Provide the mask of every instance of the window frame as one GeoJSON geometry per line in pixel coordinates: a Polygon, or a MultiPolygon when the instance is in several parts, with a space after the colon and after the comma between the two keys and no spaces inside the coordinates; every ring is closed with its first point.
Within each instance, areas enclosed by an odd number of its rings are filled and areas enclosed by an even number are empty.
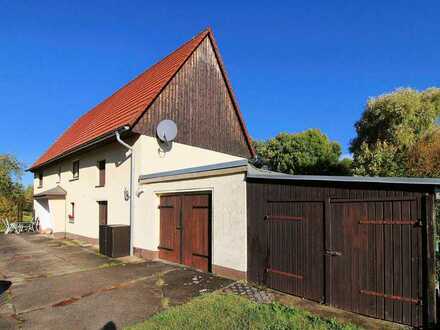
{"type": "Polygon", "coordinates": [[[60,165],[58,168],[57,176],[57,180],[56,183],[60,183],[61,181],[61,175],[62,169],[60,165]]]}
{"type": "Polygon", "coordinates": [[[71,208],[69,216],[68,214],[69,222],[70,223],[74,223],[75,219],[75,202],[70,202],[70,206],[71,208]]]}
{"type": "Polygon", "coordinates": [[[43,186],[43,181],[44,175],[42,171],[39,171],[37,175],[38,183],[37,189],[38,188],[42,188],[43,186]]]}
{"type": "Polygon", "coordinates": [[[77,159],[72,162],[72,180],[77,180],[79,179],[80,165],[80,161],[77,159]],[[77,163],[77,170],[75,173],[75,166],[77,163]]]}
{"type": "Polygon", "coordinates": [[[101,201],[97,201],[98,207],[98,221],[99,225],[103,225],[103,224],[107,225],[108,223],[108,200],[99,200],[101,201]],[[105,219],[105,223],[101,223],[101,218],[103,215],[105,219]],[[105,214],[101,214],[104,204],[105,206],[105,214]]]}
{"type": "Polygon", "coordinates": [[[106,161],[104,158],[103,160],[99,160],[97,163],[98,173],[98,183],[96,186],[97,188],[101,187],[105,187],[106,183],[106,161]],[[103,163],[103,168],[101,168],[101,166],[103,163]]]}

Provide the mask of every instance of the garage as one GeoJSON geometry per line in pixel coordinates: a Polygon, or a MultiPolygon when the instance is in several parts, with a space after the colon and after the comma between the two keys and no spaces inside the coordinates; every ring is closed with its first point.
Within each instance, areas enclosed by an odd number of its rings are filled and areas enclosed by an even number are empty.
{"type": "Polygon", "coordinates": [[[292,176],[250,168],[247,175],[248,245],[248,280],[287,293],[367,316],[417,327],[432,323],[435,319],[435,282],[433,232],[436,181],[427,179],[334,177],[318,176],[292,176]]]}
{"type": "Polygon", "coordinates": [[[165,195],[160,197],[160,233],[159,258],[168,261],[181,264],[207,272],[211,270],[211,211],[210,202],[211,198],[210,194],[198,194],[187,194],[165,195]]]}
{"type": "Polygon", "coordinates": [[[206,272],[210,272],[233,279],[245,280],[247,276],[247,248],[246,183],[245,179],[248,166],[247,160],[235,160],[230,162],[226,162],[144,175],[139,178],[138,205],[148,205],[152,207],[138,208],[138,217],[142,219],[138,224],[134,239],[135,254],[148,259],[158,259],[180,264],[206,272]]]}

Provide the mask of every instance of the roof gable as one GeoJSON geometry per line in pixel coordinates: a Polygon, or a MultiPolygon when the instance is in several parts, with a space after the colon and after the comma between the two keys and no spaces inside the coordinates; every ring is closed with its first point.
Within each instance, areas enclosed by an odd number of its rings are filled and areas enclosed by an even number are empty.
{"type": "Polygon", "coordinates": [[[154,137],[156,133],[156,126],[161,120],[170,119],[176,123],[179,129],[175,142],[197,147],[243,158],[250,158],[254,156],[253,149],[231,87],[228,83],[224,69],[219,59],[219,53],[215,47],[210,33],[201,43],[180,69],[132,128],[132,132],[154,137]]]}
{"type": "Polygon", "coordinates": [[[78,148],[88,143],[122,127],[127,125],[131,127],[144,112],[171,79],[179,70],[185,62],[203,40],[211,31],[208,29],[199,34],[172,53],[154,65],[88,112],[82,116],[69,127],[37,161],[31,166],[30,170],[33,170],[78,148]]]}

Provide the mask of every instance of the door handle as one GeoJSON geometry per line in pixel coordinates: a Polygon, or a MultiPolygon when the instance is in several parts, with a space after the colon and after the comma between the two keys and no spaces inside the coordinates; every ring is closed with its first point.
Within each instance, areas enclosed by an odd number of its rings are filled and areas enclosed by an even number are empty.
{"type": "Polygon", "coordinates": [[[177,226],[176,229],[177,230],[182,230],[182,227],[181,226],[177,226]]]}
{"type": "Polygon", "coordinates": [[[327,255],[332,256],[341,256],[342,254],[341,252],[328,250],[324,253],[327,255]]]}

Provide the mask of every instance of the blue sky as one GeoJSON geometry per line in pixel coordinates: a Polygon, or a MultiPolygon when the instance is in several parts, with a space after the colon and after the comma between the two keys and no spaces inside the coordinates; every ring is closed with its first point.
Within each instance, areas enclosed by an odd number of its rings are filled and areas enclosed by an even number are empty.
{"type": "MultiPolygon", "coordinates": [[[[0,96],[1,126],[0,153],[12,153],[27,165],[31,164],[75,119],[108,96],[121,86],[207,26],[212,27],[252,138],[265,139],[282,131],[295,132],[318,127],[332,139],[342,143],[344,154],[354,133],[353,124],[360,116],[367,98],[401,87],[425,88],[440,85],[440,1],[290,1],[286,2],[264,1],[199,2],[183,1],[0,1],[0,96]]],[[[28,184],[32,177],[28,174],[23,179],[28,184]]]]}

